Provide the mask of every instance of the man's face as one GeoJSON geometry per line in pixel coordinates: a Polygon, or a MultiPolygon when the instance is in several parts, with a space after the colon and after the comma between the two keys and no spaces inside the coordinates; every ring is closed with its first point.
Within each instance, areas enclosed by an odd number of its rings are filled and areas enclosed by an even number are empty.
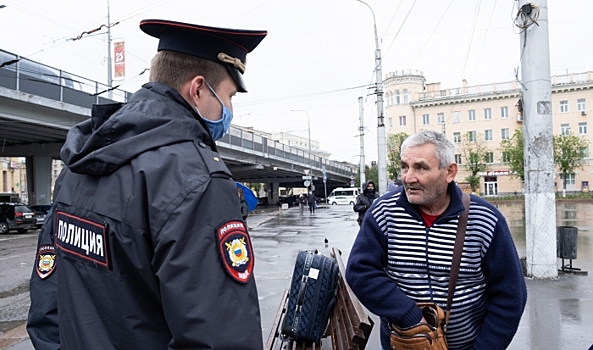
{"type": "MultiPolygon", "coordinates": [[[[200,99],[198,104],[198,108],[202,117],[214,121],[218,120],[222,118],[222,105],[205,84],[204,87],[201,91],[205,97],[200,99]]],[[[227,76],[216,88],[214,87],[216,93],[222,102],[229,110],[233,111],[232,100],[237,91],[236,84],[230,76],[227,76]]]]}
{"type": "Polygon", "coordinates": [[[409,203],[418,205],[429,206],[439,200],[446,196],[448,184],[453,180],[456,174],[456,165],[452,164],[442,169],[439,169],[439,162],[435,155],[433,144],[429,143],[424,145],[416,147],[407,147],[401,155],[401,162],[402,180],[409,203]]]}
{"type": "Polygon", "coordinates": [[[374,185],[373,183],[369,183],[366,188],[368,189],[366,190],[374,190],[374,185]]]}

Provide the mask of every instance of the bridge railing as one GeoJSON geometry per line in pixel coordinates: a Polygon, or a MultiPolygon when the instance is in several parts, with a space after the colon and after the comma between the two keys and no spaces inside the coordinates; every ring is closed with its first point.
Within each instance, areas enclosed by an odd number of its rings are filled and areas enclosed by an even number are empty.
{"type": "Polygon", "coordinates": [[[132,94],[118,88],[110,91],[107,85],[48,66],[0,49],[0,86],[70,104],[90,109],[92,104],[103,103],[110,103],[114,101],[126,102],[132,94]]]}
{"type": "Polygon", "coordinates": [[[261,152],[268,155],[282,158],[289,162],[301,163],[304,166],[309,166],[313,169],[320,171],[324,168],[327,173],[332,173],[345,176],[356,176],[356,170],[351,166],[342,162],[333,161],[326,158],[321,157],[298,148],[283,144],[256,133],[231,126],[229,132],[221,139],[216,142],[251,150],[261,152]]]}

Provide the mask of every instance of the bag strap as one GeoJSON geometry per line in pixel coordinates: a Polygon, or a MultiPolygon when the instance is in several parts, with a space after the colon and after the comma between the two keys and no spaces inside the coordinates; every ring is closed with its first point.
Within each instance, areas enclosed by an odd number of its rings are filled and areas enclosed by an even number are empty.
{"type": "Polygon", "coordinates": [[[451,267],[447,301],[444,331],[446,331],[446,327],[448,323],[450,314],[452,301],[457,281],[465,237],[466,230],[467,226],[470,203],[470,196],[466,193],[462,193],[462,200],[464,207],[464,212],[459,216],[456,236],[451,267]]]}

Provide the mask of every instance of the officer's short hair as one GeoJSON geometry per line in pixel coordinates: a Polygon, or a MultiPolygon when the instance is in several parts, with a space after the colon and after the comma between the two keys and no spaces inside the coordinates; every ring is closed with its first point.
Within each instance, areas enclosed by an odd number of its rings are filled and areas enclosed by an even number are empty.
{"type": "Polygon", "coordinates": [[[164,50],[158,52],[151,61],[150,76],[149,81],[164,84],[173,88],[178,91],[189,81],[199,75],[203,76],[208,83],[215,89],[226,78],[230,76],[224,66],[209,60],[181,53],[164,50]]]}
{"type": "Polygon", "coordinates": [[[431,142],[435,147],[435,155],[439,163],[440,170],[455,162],[454,156],[455,146],[450,140],[448,140],[444,134],[430,130],[424,130],[413,135],[404,140],[401,146],[401,152],[402,154],[407,147],[419,147],[431,142]]]}

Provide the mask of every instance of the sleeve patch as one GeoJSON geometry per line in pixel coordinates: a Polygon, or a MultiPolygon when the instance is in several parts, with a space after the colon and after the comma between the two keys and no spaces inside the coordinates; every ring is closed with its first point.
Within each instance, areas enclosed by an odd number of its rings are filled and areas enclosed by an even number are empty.
{"type": "Polygon", "coordinates": [[[223,266],[229,275],[237,281],[241,283],[247,283],[250,279],[252,275],[254,262],[252,249],[250,239],[247,233],[244,222],[240,221],[231,221],[224,224],[217,229],[217,242],[221,256],[223,266]]]}
{"type": "Polygon", "coordinates": [[[54,271],[56,266],[56,262],[55,247],[52,245],[42,245],[38,247],[37,259],[36,264],[36,271],[38,275],[41,279],[45,279],[51,275],[54,271]]]}
{"type": "Polygon", "coordinates": [[[109,261],[106,231],[106,225],[73,215],[58,211],[56,213],[56,246],[62,251],[68,254],[82,258],[96,264],[108,267],[109,261]]]}

